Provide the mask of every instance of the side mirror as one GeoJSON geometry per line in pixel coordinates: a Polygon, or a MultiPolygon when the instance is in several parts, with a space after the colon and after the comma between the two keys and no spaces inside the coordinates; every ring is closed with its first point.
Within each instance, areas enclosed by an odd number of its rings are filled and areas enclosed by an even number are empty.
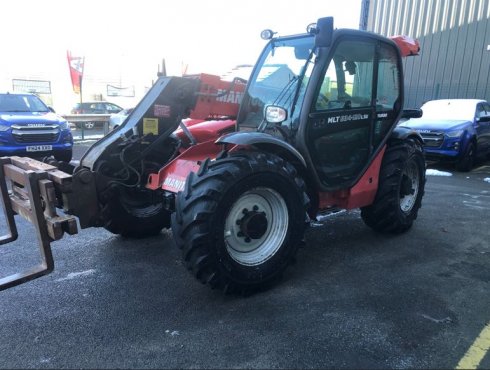
{"type": "Polygon", "coordinates": [[[422,109],[417,109],[413,108],[415,109],[405,109],[403,110],[401,118],[407,118],[405,119],[416,118],[420,118],[423,116],[423,112],[422,109]]]}
{"type": "Polygon", "coordinates": [[[278,106],[270,105],[265,107],[265,118],[268,123],[272,123],[279,124],[283,122],[287,119],[287,111],[283,108],[278,106]]]}
{"type": "Polygon", "coordinates": [[[326,17],[318,19],[318,20],[313,32],[315,33],[315,47],[328,47],[332,44],[333,30],[334,30],[333,25],[333,17],[326,17]]]}
{"type": "Polygon", "coordinates": [[[490,122],[490,115],[485,116],[479,117],[475,120],[478,122],[490,122]]]}

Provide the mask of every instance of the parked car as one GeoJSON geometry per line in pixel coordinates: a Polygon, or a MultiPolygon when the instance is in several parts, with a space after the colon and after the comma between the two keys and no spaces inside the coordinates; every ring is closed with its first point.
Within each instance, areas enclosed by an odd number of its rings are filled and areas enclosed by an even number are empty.
{"type": "Polygon", "coordinates": [[[68,162],[72,159],[73,141],[69,123],[50,108],[38,97],[32,94],[0,93],[0,156],[13,155],[36,157],[52,155],[58,160],[68,162]]]}
{"type": "MultiPolygon", "coordinates": [[[[124,109],[116,104],[104,101],[90,101],[88,102],[78,103],[71,109],[71,114],[114,114],[119,112],[124,109]]],[[[83,127],[86,129],[91,129],[96,126],[101,126],[103,122],[86,121],[88,122],[83,122],[83,127]]],[[[76,125],[81,128],[82,123],[76,125]]]]}
{"type": "Polygon", "coordinates": [[[131,112],[132,112],[134,108],[127,108],[129,109],[124,109],[117,113],[111,115],[109,119],[109,131],[111,131],[120,126],[131,112]]]}
{"type": "Polygon", "coordinates": [[[425,143],[426,158],[436,160],[448,160],[454,162],[458,171],[470,171],[474,165],[476,159],[490,155],[490,105],[486,100],[470,99],[441,99],[426,102],[421,108],[424,114],[421,118],[413,119],[403,122],[401,126],[412,128],[420,133],[425,143]]]}

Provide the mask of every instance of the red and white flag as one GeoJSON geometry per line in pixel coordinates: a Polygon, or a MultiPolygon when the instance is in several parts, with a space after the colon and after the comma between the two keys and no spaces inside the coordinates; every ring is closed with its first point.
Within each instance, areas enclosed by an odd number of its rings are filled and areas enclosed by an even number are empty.
{"type": "Polygon", "coordinates": [[[73,91],[78,94],[80,94],[84,67],[84,57],[72,56],[71,52],[67,50],[67,57],[69,68],[72,83],[73,91]]]}

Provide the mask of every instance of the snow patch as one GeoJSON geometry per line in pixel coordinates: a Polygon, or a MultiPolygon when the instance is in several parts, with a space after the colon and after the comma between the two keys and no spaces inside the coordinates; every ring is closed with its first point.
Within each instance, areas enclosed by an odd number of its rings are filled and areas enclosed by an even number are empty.
{"type": "Polygon", "coordinates": [[[94,137],[91,139],[86,136],[85,137],[84,141],[83,139],[82,141],[81,137],[75,137],[73,138],[75,143],[78,144],[92,144],[94,143],[101,138],[101,136],[95,137],[94,137]]]}
{"type": "Polygon", "coordinates": [[[426,171],[426,175],[429,176],[440,176],[447,177],[452,176],[452,173],[448,172],[441,171],[433,169],[427,169],[426,171]]]}
{"type": "Polygon", "coordinates": [[[68,280],[72,280],[79,277],[84,276],[88,276],[93,274],[97,271],[93,269],[89,269],[89,270],[78,272],[73,273],[69,273],[66,277],[55,280],[58,282],[68,280]]]}
{"type": "Polygon", "coordinates": [[[439,324],[442,323],[450,323],[453,321],[450,317],[446,317],[441,319],[437,319],[425,314],[421,314],[419,315],[426,319],[439,324]]]}

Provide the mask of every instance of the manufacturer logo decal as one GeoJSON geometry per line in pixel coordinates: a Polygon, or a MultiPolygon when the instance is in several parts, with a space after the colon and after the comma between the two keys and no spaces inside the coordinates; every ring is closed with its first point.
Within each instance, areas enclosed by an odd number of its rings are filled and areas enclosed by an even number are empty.
{"type": "MultiPolygon", "coordinates": [[[[222,102],[229,103],[240,104],[243,98],[244,94],[243,92],[230,91],[229,93],[216,99],[217,101],[222,102]]],[[[225,92],[226,90],[219,89],[217,94],[221,94],[225,92]]]]}
{"type": "Polygon", "coordinates": [[[351,115],[345,115],[329,117],[328,116],[327,123],[334,123],[345,122],[362,120],[370,118],[368,114],[353,114],[351,115]]]}
{"type": "Polygon", "coordinates": [[[175,189],[178,191],[180,191],[184,190],[185,184],[185,180],[183,180],[171,177],[167,177],[164,182],[163,186],[166,187],[170,188],[175,189]]]}

